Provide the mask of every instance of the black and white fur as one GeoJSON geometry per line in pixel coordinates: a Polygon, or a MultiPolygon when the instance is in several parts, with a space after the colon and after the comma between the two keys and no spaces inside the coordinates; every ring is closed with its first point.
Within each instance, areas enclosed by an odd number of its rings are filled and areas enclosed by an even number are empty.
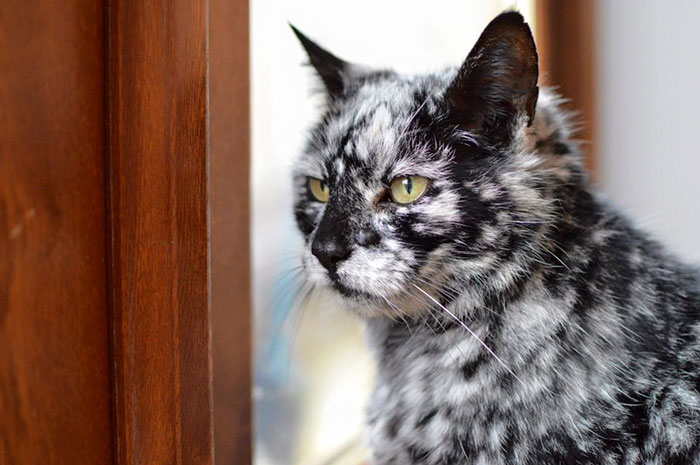
{"type": "Polygon", "coordinates": [[[559,109],[557,97],[537,89],[537,56],[529,28],[518,13],[508,12],[492,20],[462,66],[436,74],[406,75],[349,64],[326,51],[295,30],[324,84],[328,105],[295,166],[295,215],[306,242],[302,261],[309,282],[330,290],[351,311],[364,317],[378,366],[378,380],[368,411],[367,438],[373,464],[700,464],[700,276],[635,227],[592,189],[585,175],[567,115],[559,109]],[[392,203],[386,189],[393,178],[415,174],[432,180],[425,195],[411,205],[392,203]],[[326,180],[331,190],[329,203],[316,202],[308,190],[307,177],[326,180]],[[348,251],[324,268],[314,254],[325,247],[348,251]]]}

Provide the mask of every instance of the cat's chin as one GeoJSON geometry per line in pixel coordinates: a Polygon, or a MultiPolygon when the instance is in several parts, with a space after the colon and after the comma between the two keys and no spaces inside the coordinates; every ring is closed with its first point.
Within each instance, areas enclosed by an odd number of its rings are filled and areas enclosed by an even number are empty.
{"type": "Polygon", "coordinates": [[[386,316],[390,316],[392,311],[385,299],[380,296],[375,296],[365,292],[345,287],[336,283],[331,284],[327,283],[316,285],[314,294],[316,299],[320,299],[321,303],[364,319],[386,316]]]}
{"type": "Polygon", "coordinates": [[[350,313],[363,318],[373,318],[385,314],[387,305],[381,297],[372,295],[363,291],[350,288],[338,283],[334,283],[331,287],[326,287],[326,292],[340,308],[350,313]]]}
{"type": "Polygon", "coordinates": [[[324,286],[324,292],[338,307],[347,312],[364,319],[385,318],[393,319],[402,318],[411,318],[420,312],[419,307],[423,307],[420,303],[404,295],[378,296],[359,290],[352,289],[334,282],[333,286],[324,286]]]}

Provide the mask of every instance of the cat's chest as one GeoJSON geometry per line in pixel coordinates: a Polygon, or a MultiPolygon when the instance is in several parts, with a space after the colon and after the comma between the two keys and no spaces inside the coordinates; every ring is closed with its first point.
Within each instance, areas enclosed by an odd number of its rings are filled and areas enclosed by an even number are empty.
{"type": "Polygon", "coordinates": [[[378,378],[368,409],[367,441],[372,454],[372,465],[391,464],[505,463],[504,457],[524,456],[540,438],[559,425],[562,415],[552,416],[551,411],[566,411],[574,406],[561,398],[555,401],[561,406],[551,405],[552,399],[547,393],[552,387],[541,383],[536,389],[530,379],[526,380],[531,388],[523,389],[522,381],[509,372],[474,337],[459,330],[450,332],[430,334],[375,333],[373,344],[378,360],[378,378]]]}
{"type": "Polygon", "coordinates": [[[492,365],[493,361],[484,355],[484,350],[476,340],[455,332],[454,334],[430,335],[408,335],[407,339],[400,340],[402,335],[395,334],[395,341],[384,339],[381,346],[375,347],[380,350],[378,379],[368,410],[367,438],[373,454],[373,464],[396,463],[463,463],[467,458],[472,462],[481,454],[492,459],[508,440],[508,425],[512,425],[512,409],[516,407],[508,396],[508,390],[511,383],[504,379],[508,374],[492,365]]]}

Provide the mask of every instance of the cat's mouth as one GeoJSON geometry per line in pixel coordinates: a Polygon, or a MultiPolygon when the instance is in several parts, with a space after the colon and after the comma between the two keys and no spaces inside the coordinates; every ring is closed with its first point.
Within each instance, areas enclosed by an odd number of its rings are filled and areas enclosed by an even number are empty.
{"type": "Polygon", "coordinates": [[[406,263],[381,250],[360,250],[336,267],[324,267],[314,256],[310,249],[304,254],[304,266],[307,276],[311,282],[317,284],[337,299],[342,306],[360,315],[401,314],[414,313],[420,306],[421,297],[411,284],[413,280],[419,281],[418,272],[406,263]]]}
{"type": "Polygon", "coordinates": [[[411,318],[422,313],[430,300],[439,298],[439,294],[433,288],[426,285],[418,286],[407,281],[400,291],[381,294],[350,286],[343,282],[342,278],[333,273],[327,273],[328,279],[325,286],[331,293],[335,295],[346,309],[363,317],[389,316],[391,318],[411,318]]]}
{"type": "Polygon", "coordinates": [[[375,301],[382,299],[378,296],[357,288],[350,287],[342,282],[341,278],[335,273],[328,272],[328,275],[331,282],[331,288],[337,292],[343,297],[350,299],[357,299],[375,301]]]}

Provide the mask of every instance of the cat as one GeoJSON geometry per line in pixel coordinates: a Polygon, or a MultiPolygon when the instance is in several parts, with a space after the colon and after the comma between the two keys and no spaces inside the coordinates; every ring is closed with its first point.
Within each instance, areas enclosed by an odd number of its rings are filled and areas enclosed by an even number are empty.
{"type": "Polygon", "coordinates": [[[362,317],[378,368],[376,384],[369,406],[366,436],[372,465],[448,464],[700,464],[700,273],[672,256],[615,209],[588,182],[570,119],[553,93],[538,88],[538,56],[531,32],[520,13],[504,12],[487,26],[461,67],[431,74],[409,75],[352,64],[332,55],[294,28],[322,84],[326,105],[293,169],[294,215],[304,239],[302,262],[308,281],[330,291],[347,310],[362,317]]]}

